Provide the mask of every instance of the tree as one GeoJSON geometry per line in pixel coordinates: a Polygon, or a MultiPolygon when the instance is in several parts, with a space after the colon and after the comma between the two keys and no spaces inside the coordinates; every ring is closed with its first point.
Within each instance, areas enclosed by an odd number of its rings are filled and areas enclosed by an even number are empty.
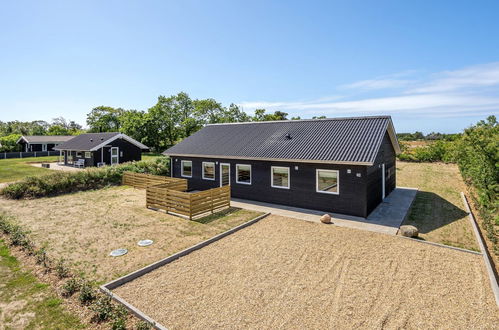
{"type": "Polygon", "coordinates": [[[21,146],[17,143],[18,139],[22,136],[19,134],[11,134],[6,136],[0,137],[0,151],[3,152],[9,152],[20,151],[21,146]]]}
{"type": "Polygon", "coordinates": [[[106,106],[100,106],[93,109],[87,116],[87,124],[89,127],[91,132],[115,132],[119,131],[120,127],[120,117],[124,110],[120,108],[114,108],[106,106]]]}
{"type": "Polygon", "coordinates": [[[276,111],[272,114],[265,114],[266,110],[264,109],[255,109],[255,114],[252,118],[253,121],[270,121],[283,120],[287,120],[288,113],[287,113],[280,111],[276,111]]]}

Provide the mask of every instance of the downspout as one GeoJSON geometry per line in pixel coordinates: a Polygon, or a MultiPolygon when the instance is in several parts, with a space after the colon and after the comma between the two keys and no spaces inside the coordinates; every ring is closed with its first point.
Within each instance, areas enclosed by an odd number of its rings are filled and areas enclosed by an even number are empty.
{"type": "Polygon", "coordinates": [[[101,147],[101,163],[105,164],[103,157],[103,148],[105,147],[101,147]]]}

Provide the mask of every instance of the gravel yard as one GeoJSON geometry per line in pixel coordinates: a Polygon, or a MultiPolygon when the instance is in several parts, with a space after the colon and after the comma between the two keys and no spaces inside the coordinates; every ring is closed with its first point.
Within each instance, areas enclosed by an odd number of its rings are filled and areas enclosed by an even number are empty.
{"type": "Polygon", "coordinates": [[[410,241],[398,237],[302,221],[275,216],[270,217],[114,290],[118,294],[150,316],[171,329],[190,328],[395,328],[495,328],[499,323],[499,310],[495,304],[481,256],[410,241]]]}

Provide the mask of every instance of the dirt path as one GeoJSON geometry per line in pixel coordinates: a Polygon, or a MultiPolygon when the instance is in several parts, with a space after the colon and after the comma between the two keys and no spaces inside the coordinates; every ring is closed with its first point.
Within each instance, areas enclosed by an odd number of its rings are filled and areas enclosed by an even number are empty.
{"type": "Polygon", "coordinates": [[[260,222],[133,281],[114,291],[170,329],[197,328],[267,328],[294,329],[311,328],[316,329],[339,328],[494,328],[499,322],[499,313],[491,292],[481,256],[414,242],[393,236],[313,223],[275,216],[270,216],[260,222]]]}

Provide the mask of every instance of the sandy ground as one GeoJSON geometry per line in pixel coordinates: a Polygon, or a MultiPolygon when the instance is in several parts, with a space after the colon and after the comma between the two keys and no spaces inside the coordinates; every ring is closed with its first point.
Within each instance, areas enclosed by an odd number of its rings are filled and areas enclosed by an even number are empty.
{"type": "Polygon", "coordinates": [[[30,200],[14,200],[0,199],[0,210],[15,216],[17,221],[32,232],[33,239],[40,246],[46,246],[48,255],[56,259],[62,257],[69,261],[73,269],[84,272],[90,279],[100,282],[107,281],[121,276],[220,233],[251,219],[260,213],[243,210],[233,210],[228,215],[198,220],[203,222],[191,221],[161,212],[150,210],[145,207],[145,191],[121,186],[93,191],[89,191],[55,197],[30,200]],[[128,248],[128,254],[118,258],[108,257],[111,251],[119,248],[128,248]],[[150,239],[154,241],[153,245],[146,247],[137,247],[137,242],[143,239],[150,239]]]}
{"type": "Polygon", "coordinates": [[[262,221],[118,288],[115,292],[170,329],[239,328],[323,329],[330,328],[461,328],[496,328],[499,323],[499,310],[495,304],[481,256],[415,242],[392,236],[274,216],[270,216],[262,221]]]}

